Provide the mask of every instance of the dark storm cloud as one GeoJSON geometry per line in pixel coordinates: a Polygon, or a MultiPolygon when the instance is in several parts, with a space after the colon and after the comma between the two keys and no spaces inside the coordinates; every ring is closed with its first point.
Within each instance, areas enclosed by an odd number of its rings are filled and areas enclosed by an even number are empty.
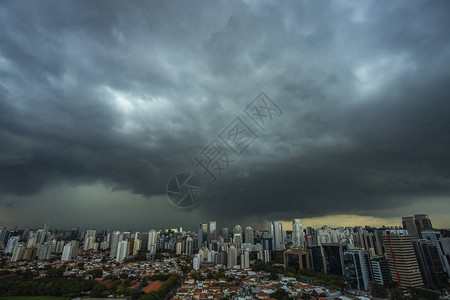
{"type": "Polygon", "coordinates": [[[269,1],[225,2],[219,3],[201,2],[38,2],[7,1],[0,4],[0,201],[8,205],[18,195],[33,198],[50,186],[64,183],[76,186],[100,182],[115,189],[147,196],[164,195],[167,181],[177,171],[195,169],[191,156],[217,135],[261,90],[265,90],[286,112],[264,132],[258,132],[259,138],[215,185],[209,186],[207,196],[194,211],[208,219],[236,220],[251,215],[282,218],[342,213],[376,213],[377,208],[406,206],[409,201],[450,194],[449,138],[450,46],[448,41],[450,13],[448,2],[399,1],[390,3],[337,1],[292,2],[281,5],[269,1]]]}

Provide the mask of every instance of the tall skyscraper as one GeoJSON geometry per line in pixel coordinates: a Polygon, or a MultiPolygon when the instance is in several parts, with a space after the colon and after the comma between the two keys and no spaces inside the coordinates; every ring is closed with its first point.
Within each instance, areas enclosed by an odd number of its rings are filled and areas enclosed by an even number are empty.
{"type": "Polygon", "coordinates": [[[232,268],[237,265],[237,250],[234,246],[230,246],[228,249],[227,254],[227,264],[228,268],[232,268]]]}
{"type": "Polygon", "coordinates": [[[437,251],[439,255],[439,257],[445,272],[447,273],[448,277],[450,277],[450,266],[449,261],[445,255],[443,249],[441,242],[442,238],[442,236],[439,230],[422,230],[421,234],[423,239],[429,240],[436,248],[437,251]]]}
{"type": "Polygon", "coordinates": [[[324,263],[324,259],[322,254],[322,250],[321,246],[307,246],[306,252],[307,251],[308,252],[309,264],[312,269],[318,272],[321,272],[325,270],[324,263]]]}
{"type": "Polygon", "coordinates": [[[207,240],[208,227],[208,223],[200,223],[198,229],[198,247],[199,249],[203,247],[203,246],[207,240]]]}
{"type": "Polygon", "coordinates": [[[153,229],[149,231],[148,238],[148,244],[147,248],[150,252],[150,255],[152,255],[156,254],[157,245],[158,241],[158,237],[159,235],[157,231],[153,229]]]}
{"type": "Polygon", "coordinates": [[[310,266],[308,256],[308,252],[304,250],[300,247],[294,247],[282,252],[283,253],[284,263],[285,268],[289,267],[293,267],[296,271],[303,269],[310,268],[310,266]]]}
{"type": "Polygon", "coordinates": [[[25,247],[24,243],[19,243],[15,248],[11,258],[11,262],[16,262],[22,259],[24,255],[26,247],[25,247]]]}
{"type": "Polygon", "coordinates": [[[252,227],[248,226],[245,228],[245,232],[244,239],[245,243],[252,244],[254,244],[254,231],[252,227]]]}
{"type": "Polygon", "coordinates": [[[347,251],[347,245],[342,243],[324,243],[320,246],[322,247],[324,263],[324,267],[327,274],[336,275],[344,275],[344,252],[347,251]]]}
{"type": "Polygon", "coordinates": [[[431,222],[431,221],[428,216],[429,215],[423,214],[416,214],[418,215],[414,215],[414,220],[416,224],[416,227],[418,231],[419,235],[421,235],[421,232],[425,230],[429,230],[433,229],[431,222]]]}
{"type": "Polygon", "coordinates": [[[10,237],[6,246],[4,253],[7,254],[11,254],[13,253],[15,248],[18,244],[20,239],[20,236],[13,236],[11,237],[10,237]]]}
{"type": "Polygon", "coordinates": [[[64,261],[68,261],[72,260],[72,243],[69,243],[65,245],[63,249],[62,256],[61,260],[64,261]]]}
{"type": "Polygon", "coordinates": [[[6,238],[7,228],[5,227],[0,227],[0,247],[4,246],[6,238]]]}
{"type": "Polygon", "coordinates": [[[38,255],[38,259],[42,260],[46,260],[50,259],[51,252],[53,244],[51,243],[53,242],[45,242],[44,244],[39,247],[38,255]]]}
{"type": "Polygon", "coordinates": [[[136,238],[135,240],[134,238],[133,249],[132,255],[134,256],[138,254],[139,250],[141,250],[141,240],[136,238]]]}
{"type": "Polygon", "coordinates": [[[186,242],[185,250],[185,254],[191,256],[193,255],[194,243],[193,239],[191,237],[187,237],[185,242],[186,242]]]}
{"type": "Polygon", "coordinates": [[[293,222],[292,233],[293,245],[296,246],[304,247],[305,239],[303,230],[303,226],[301,220],[302,219],[294,219],[293,222]]]}
{"type": "Polygon", "coordinates": [[[96,239],[96,230],[92,229],[88,230],[87,230],[84,241],[84,250],[91,250],[95,247],[96,239]]]}
{"type": "Polygon", "coordinates": [[[50,223],[44,223],[43,226],[43,230],[44,232],[48,232],[50,228],[50,223]]]}
{"type": "Polygon", "coordinates": [[[195,254],[195,256],[193,258],[193,268],[194,270],[198,270],[200,267],[200,256],[199,254],[195,254]]]}
{"type": "Polygon", "coordinates": [[[241,259],[241,268],[244,269],[248,269],[250,266],[250,262],[249,251],[247,250],[242,250],[241,259]]]}
{"type": "Polygon", "coordinates": [[[236,225],[233,230],[233,234],[242,234],[242,227],[240,225],[236,225]]]}
{"type": "Polygon", "coordinates": [[[72,230],[70,237],[70,240],[78,240],[79,236],[79,232],[80,228],[78,227],[73,227],[72,230]]]}
{"type": "Polygon", "coordinates": [[[111,235],[110,253],[110,257],[115,258],[117,254],[117,248],[120,241],[121,243],[123,237],[120,231],[114,231],[111,235]]]}
{"type": "Polygon", "coordinates": [[[424,230],[428,230],[433,229],[431,222],[431,221],[426,214],[417,214],[412,217],[410,216],[406,217],[402,217],[402,220],[403,228],[407,230],[409,234],[412,239],[417,239],[421,238],[421,232],[424,230]]]}
{"type": "Polygon", "coordinates": [[[446,274],[443,267],[440,256],[435,245],[431,241],[424,239],[420,239],[418,240],[414,240],[413,243],[414,248],[417,258],[422,276],[423,281],[425,285],[435,285],[437,286],[445,282],[446,282],[446,274]]]}
{"type": "Polygon", "coordinates": [[[422,277],[420,271],[417,259],[414,250],[411,237],[409,236],[407,231],[403,230],[387,230],[384,234],[383,239],[386,252],[386,255],[391,273],[392,280],[397,283],[400,289],[404,289],[412,287],[419,287],[423,285],[422,277]]]}
{"type": "Polygon", "coordinates": [[[120,241],[118,244],[116,258],[117,261],[121,262],[126,258],[128,257],[129,249],[129,244],[127,240],[123,240],[125,241],[120,241]]]}
{"type": "Polygon", "coordinates": [[[271,221],[273,222],[269,222],[269,233],[273,238],[273,249],[277,251],[280,251],[285,250],[285,244],[282,223],[278,221],[271,221]]]}
{"type": "Polygon", "coordinates": [[[391,275],[388,263],[384,256],[371,256],[370,260],[371,262],[371,266],[373,278],[373,282],[374,281],[382,285],[384,285],[389,282],[391,281],[391,275]]]}
{"type": "Polygon", "coordinates": [[[208,241],[210,244],[212,240],[216,240],[216,221],[211,221],[209,222],[208,235],[208,241]]]}
{"type": "Polygon", "coordinates": [[[227,239],[229,236],[229,231],[227,227],[223,227],[225,228],[222,228],[222,230],[221,234],[224,239],[227,239]]]}
{"type": "Polygon", "coordinates": [[[369,290],[370,272],[370,263],[369,256],[368,252],[358,249],[349,249],[344,254],[344,276],[345,280],[349,283],[352,289],[368,291],[369,290]]]}
{"type": "Polygon", "coordinates": [[[420,236],[414,220],[414,217],[410,216],[406,217],[402,217],[403,230],[404,229],[405,229],[409,232],[408,233],[412,240],[413,239],[418,239],[420,236]]]}

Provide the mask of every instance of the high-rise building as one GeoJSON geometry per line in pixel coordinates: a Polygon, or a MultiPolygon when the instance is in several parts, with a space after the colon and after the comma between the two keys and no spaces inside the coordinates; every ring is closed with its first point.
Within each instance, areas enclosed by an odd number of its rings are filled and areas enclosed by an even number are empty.
{"type": "Polygon", "coordinates": [[[264,251],[265,250],[269,252],[269,253],[273,251],[274,250],[273,245],[273,237],[274,236],[265,234],[265,235],[262,236],[261,241],[261,243],[264,251]]]}
{"type": "Polygon", "coordinates": [[[193,255],[194,243],[193,239],[191,237],[187,237],[186,239],[185,254],[191,256],[193,255]]]}
{"type": "Polygon", "coordinates": [[[293,245],[296,246],[304,247],[305,242],[305,238],[303,230],[303,226],[301,220],[302,219],[295,219],[293,220],[292,235],[293,245]]]}
{"type": "Polygon", "coordinates": [[[229,231],[227,227],[223,227],[225,228],[222,228],[221,233],[222,237],[225,239],[227,239],[229,236],[229,231]]]}
{"type": "Polygon", "coordinates": [[[135,240],[134,238],[133,250],[132,255],[134,256],[138,254],[139,250],[141,250],[141,240],[136,238],[135,240]]]}
{"type": "Polygon", "coordinates": [[[38,255],[38,259],[43,260],[49,260],[53,244],[51,243],[53,242],[45,242],[44,244],[39,247],[38,255]]]}
{"type": "Polygon", "coordinates": [[[402,217],[403,230],[404,229],[406,229],[407,230],[409,235],[412,239],[416,239],[420,237],[418,230],[416,226],[416,221],[415,223],[414,217],[410,216],[406,217],[402,217]]]}
{"type": "Polygon", "coordinates": [[[55,252],[57,254],[61,254],[63,252],[64,246],[64,241],[60,240],[62,241],[58,241],[55,252]]]}
{"type": "Polygon", "coordinates": [[[92,250],[94,247],[95,241],[95,237],[87,235],[86,236],[84,243],[84,247],[83,247],[85,251],[88,250],[92,250]]]}
{"type": "Polygon", "coordinates": [[[387,230],[384,234],[383,239],[386,252],[386,255],[391,273],[392,280],[397,283],[399,288],[404,289],[414,287],[419,287],[423,285],[422,277],[420,271],[417,259],[414,250],[411,237],[408,235],[408,231],[404,230],[387,230]]]}
{"type": "Polygon", "coordinates": [[[431,221],[426,214],[417,214],[412,217],[410,216],[406,217],[402,217],[403,230],[404,229],[408,230],[409,236],[413,239],[417,239],[421,238],[421,232],[424,230],[428,230],[433,229],[431,222],[431,221]]]}
{"type": "Polygon", "coordinates": [[[25,244],[23,243],[18,243],[18,244],[15,248],[11,258],[11,262],[16,262],[22,259],[25,253],[25,244]]]}
{"type": "Polygon", "coordinates": [[[70,235],[70,240],[78,240],[79,236],[79,234],[80,228],[78,227],[73,227],[70,235]]]}
{"type": "Polygon", "coordinates": [[[195,254],[193,258],[193,268],[194,270],[198,270],[200,267],[200,258],[199,254],[195,254]]]}
{"type": "Polygon", "coordinates": [[[445,272],[447,273],[448,277],[450,277],[450,266],[449,261],[445,255],[443,249],[442,242],[441,244],[442,236],[439,230],[422,230],[421,234],[423,239],[429,240],[436,248],[437,251],[439,255],[440,260],[445,272]]]}
{"type": "Polygon", "coordinates": [[[62,253],[62,257],[61,260],[64,261],[68,261],[72,260],[72,243],[69,243],[65,245],[62,253]]]}
{"type": "Polygon", "coordinates": [[[415,215],[414,216],[414,220],[416,224],[416,227],[420,236],[422,231],[426,230],[430,230],[433,229],[431,222],[431,221],[428,216],[429,215],[423,214],[417,214],[415,215]]]}
{"type": "Polygon", "coordinates": [[[352,289],[368,291],[369,289],[370,276],[371,274],[370,269],[370,265],[369,254],[360,249],[348,249],[344,254],[344,276],[345,280],[349,283],[352,289]]]}
{"type": "Polygon", "coordinates": [[[153,229],[149,231],[148,238],[148,245],[147,247],[150,252],[150,255],[152,255],[156,254],[156,250],[158,247],[158,242],[160,233],[153,229]]]}
{"type": "Polygon", "coordinates": [[[208,235],[208,242],[211,243],[211,241],[216,240],[216,221],[211,221],[209,222],[208,235]]]}
{"type": "Polygon", "coordinates": [[[236,225],[233,229],[233,234],[242,234],[242,227],[240,225],[236,225]]]}
{"type": "Polygon", "coordinates": [[[180,241],[179,240],[176,244],[176,248],[175,252],[176,250],[176,255],[181,255],[182,253],[182,242],[180,241]]]}
{"type": "Polygon", "coordinates": [[[309,264],[312,269],[318,272],[321,272],[325,270],[324,267],[324,258],[323,258],[321,246],[307,246],[306,252],[307,251],[308,252],[309,264]]]}
{"type": "Polygon", "coordinates": [[[207,240],[208,227],[208,223],[200,223],[198,227],[198,247],[199,249],[203,247],[207,240]]]}
{"type": "Polygon", "coordinates": [[[0,248],[4,245],[6,241],[6,237],[7,229],[6,227],[0,227],[0,248]]]}
{"type": "Polygon", "coordinates": [[[250,260],[249,251],[247,250],[242,250],[241,259],[241,268],[246,269],[248,269],[250,266],[250,260]]]}
{"type": "Polygon", "coordinates": [[[391,281],[391,274],[390,272],[388,263],[384,256],[371,256],[370,258],[371,266],[373,281],[374,281],[382,285],[384,285],[389,282],[391,281]]]}
{"type": "Polygon", "coordinates": [[[347,245],[342,243],[323,243],[321,246],[322,248],[324,263],[325,270],[327,274],[336,275],[344,275],[344,252],[347,251],[347,245]]]}
{"type": "Polygon", "coordinates": [[[13,236],[11,237],[10,237],[6,246],[4,253],[7,254],[11,254],[15,251],[14,250],[18,244],[20,239],[20,236],[13,236]]]}
{"type": "MultiPolygon", "coordinates": [[[[85,243],[86,245],[86,240],[91,237],[92,239],[91,238],[91,243],[94,243],[96,240],[96,230],[94,229],[91,229],[87,230],[85,237],[85,243]]],[[[89,248],[84,250],[90,250],[91,248],[92,247],[87,247],[89,248]]],[[[86,249],[86,246],[85,247],[86,249]]]]}
{"type": "Polygon", "coordinates": [[[79,241],[77,240],[73,240],[70,242],[72,245],[72,257],[75,258],[78,256],[79,248],[79,241]]]}
{"type": "Polygon", "coordinates": [[[43,226],[43,230],[44,232],[48,232],[50,228],[50,223],[44,223],[43,226]]]}
{"type": "Polygon", "coordinates": [[[129,249],[129,244],[127,240],[125,240],[119,242],[117,248],[116,260],[120,262],[121,262],[126,258],[128,257],[129,249]]]}
{"type": "Polygon", "coordinates": [[[248,226],[245,229],[244,235],[244,239],[245,243],[252,244],[254,244],[254,231],[252,227],[248,226]]]}
{"type": "Polygon", "coordinates": [[[281,251],[285,249],[285,244],[282,223],[278,221],[271,221],[273,222],[269,222],[269,233],[273,238],[273,249],[276,251],[281,251]]]}
{"type": "Polygon", "coordinates": [[[120,231],[115,231],[111,234],[110,245],[110,256],[111,258],[115,258],[117,255],[117,249],[119,242],[121,242],[123,238],[123,236],[120,231]]]}
{"type": "Polygon", "coordinates": [[[301,269],[310,268],[309,260],[308,256],[308,252],[304,250],[300,247],[296,247],[283,251],[284,264],[285,268],[290,267],[292,267],[297,271],[301,269]]]}
{"type": "Polygon", "coordinates": [[[417,240],[413,240],[413,244],[422,276],[423,281],[425,285],[435,285],[437,286],[445,282],[446,282],[446,274],[440,258],[437,248],[431,241],[424,239],[417,240]]]}
{"type": "Polygon", "coordinates": [[[237,264],[237,250],[234,246],[230,246],[228,249],[227,254],[227,264],[228,268],[232,268],[236,266],[237,264]]]}

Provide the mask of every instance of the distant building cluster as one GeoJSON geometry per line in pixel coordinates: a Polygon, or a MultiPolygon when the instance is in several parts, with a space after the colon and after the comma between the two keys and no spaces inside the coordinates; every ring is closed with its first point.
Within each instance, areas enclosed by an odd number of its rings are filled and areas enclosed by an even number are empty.
{"type": "MultiPolygon", "coordinates": [[[[64,230],[50,230],[50,224],[45,224],[41,230],[10,230],[0,227],[0,250],[12,263],[36,260],[69,263],[76,259],[82,253],[91,253],[98,263],[102,257],[119,265],[125,262],[131,262],[136,257],[150,262],[163,250],[168,251],[176,256],[189,257],[192,270],[199,272],[206,270],[224,269],[228,272],[237,272],[247,280],[258,282],[258,294],[272,283],[260,279],[258,273],[251,272],[251,266],[257,261],[262,263],[281,262],[284,268],[296,272],[307,269],[331,275],[341,275],[350,289],[358,291],[369,291],[373,281],[383,286],[392,281],[401,290],[428,285],[439,285],[447,282],[450,275],[450,238],[442,236],[439,230],[434,229],[427,215],[422,214],[402,218],[403,227],[345,227],[331,228],[327,226],[320,228],[304,227],[300,219],[293,219],[292,230],[284,230],[282,221],[270,221],[266,230],[256,230],[249,226],[244,228],[237,224],[234,228],[218,228],[215,221],[200,223],[196,230],[170,229],[154,229],[144,232],[80,230],[77,226],[68,231],[64,230]]],[[[235,288],[219,288],[216,281],[210,280],[199,286],[188,276],[176,296],[181,299],[188,294],[193,297],[197,294],[217,293],[223,296],[233,292],[235,288]]],[[[143,268],[138,266],[140,275],[148,274],[143,268]]],[[[164,270],[170,269],[173,263],[168,263],[164,270]]],[[[179,268],[171,271],[180,273],[179,268]]],[[[248,285],[247,292],[253,288],[248,285]]],[[[310,286],[303,289],[314,289],[310,286]]]]}

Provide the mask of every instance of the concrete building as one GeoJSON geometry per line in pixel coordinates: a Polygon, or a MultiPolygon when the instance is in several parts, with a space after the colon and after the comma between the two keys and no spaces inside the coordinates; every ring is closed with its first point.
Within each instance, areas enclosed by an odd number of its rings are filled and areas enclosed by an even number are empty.
{"type": "Polygon", "coordinates": [[[441,259],[436,246],[430,241],[425,239],[421,239],[419,240],[414,240],[413,243],[414,248],[422,276],[423,281],[425,285],[439,285],[446,282],[446,273],[442,264],[441,259]]]}
{"type": "Polygon", "coordinates": [[[72,260],[73,257],[72,252],[72,243],[69,243],[65,245],[63,249],[62,256],[61,260],[64,261],[68,261],[72,260]]]}
{"type": "Polygon", "coordinates": [[[305,236],[303,230],[303,226],[301,220],[302,219],[295,219],[293,220],[292,229],[292,241],[294,246],[299,246],[304,248],[305,246],[305,236]]]}
{"type": "Polygon", "coordinates": [[[388,263],[386,259],[382,256],[371,256],[370,260],[373,280],[374,281],[382,285],[384,285],[392,280],[390,271],[388,263]]]}
{"type": "Polygon", "coordinates": [[[297,271],[301,269],[310,268],[309,260],[308,256],[308,252],[304,250],[300,247],[295,247],[287,250],[283,252],[284,264],[285,268],[290,267],[292,267],[297,271]]]}
{"type": "Polygon", "coordinates": [[[358,249],[348,249],[344,254],[344,276],[345,280],[349,283],[352,289],[368,291],[371,274],[370,267],[370,261],[368,252],[358,249]]]}
{"type": "Polygon", "coordinates": [[[392,279],[397,284],[400,289],[404,289],[412,287],[418,287],[423,286],[423,282],[418,263],[414,250],[411,238],[406,230],[387,230],[384,234],[383,239],[392,279]]]}

